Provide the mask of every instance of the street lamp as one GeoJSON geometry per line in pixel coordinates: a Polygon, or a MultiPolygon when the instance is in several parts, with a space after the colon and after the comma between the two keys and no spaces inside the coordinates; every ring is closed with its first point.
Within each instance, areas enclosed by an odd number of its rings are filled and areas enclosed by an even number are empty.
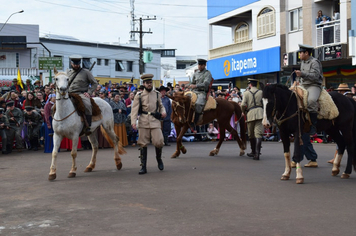
{"type": "Polygon", "coordinates": [[[25,11],[23,10],[16,12],[11,14],[3,25],[1,29],[0,28],[0,33],[1,31],[4,27],[8,21],[11,17],[13,15],[18,13],[22,13],[25,11]]]}

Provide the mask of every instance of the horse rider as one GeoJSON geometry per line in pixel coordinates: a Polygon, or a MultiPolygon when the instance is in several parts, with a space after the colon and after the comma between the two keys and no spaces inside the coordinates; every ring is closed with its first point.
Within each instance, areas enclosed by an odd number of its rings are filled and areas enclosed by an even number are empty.
{"type": "Polygon", "coordinates": [[[33,149],[34,151],[38,151],[39,141],[38,143],[39,131],[43,122],[43,119],[41,115],[31,106],[27,106],[25,107],[24,120],[24,124],[27,125],[28,136],[30,141],[31,148],[28,149],[33,149]]]}
{"type": "Polygon", "coordinates": [[[259,160],[264,129],[263,124],[262,126],[263,113],[262,94],[263,96],[262,90],[257,89],[257,84],[258,80],[256,79],[248,78],[248,88],[243,94],[243,99],[241,104],[242,112],[247,115],[247,120],[248,134],[251,146],[251,153],[247,154],[249,157],[253,157],[253,160],[259,160]]]}
{"type": "Polygon", "coordinates": [[[312,54],[313,47],[308,45],[299,44],[299,53],[301,61],[301,65],[300,70],[295,70],[296,76],[301,78],[300,82],[301,86],[305,88],[308,92],[308,99],[307,103],[308,105],[307,109],[308,109],[312,125],[309,134],[313,136],[316,132],[317,116],[318,106],[317,101],[319,97],[322,90],[323,74],[322,66],[319,60],[313,57],[312,54]]]}
{"type": "Polygon", "coordinates": [[[198,121],[199,117],[203,112],[204,107],[206,103],[207,94],[209,91],[209,87],[211,83],[212,79],[212,76],[210,71],[206,69],[206,66],[207,60],[203,59],[197,59],[198,63],[198,69],[193,75],[191,84],[187,87],[190,88],[197,96],[197,100],[195,106],[195,112],[196,112],[194,121],[195,125],[198,121]]]}
{"type": "Polygon", "coordinates": [[[24,119],[23,115],[23,111],[15,106],[14,101],[10,101],[6,103],[7,109],[5,115],[6,113],[7,118],[9,121],[9,128],[7,144],[7,150],[10,154],[12,150],[13,143],[14,137],[16,140],[16,147],[18,151],[22,151],[23,147],[23,141],[21,135],[22,128],[24,119]]]}
{"type": "Polygon", "coordinates": [[[90,71],[86,69],[81,67],[82,56],[78,55],[72,55],[70,57],[72,69],[69,72],[69,88],[68,92],[77,94],[81,97],[85,107],[85,114],[87,122],[87,126],[84,131],[87,136],[91,134],[90,128],[92,120],[92,108],[90,99],[90,95],[94,92],[97,87],[98,83],[95,79],[90,71]]]}
{"type": "Polygon", "coordinates": [[[2,149],[2,154],[7,154],[9,153],[7,149],[7,140],[9,127],[9,123],[8,119],[6,115],[4,115],[4,108],[0,108],[0,136],[2,139],[2,144],[3,142],[2,149]]]}
{"type": "Polygon", "coordinates": [[[162,152],[162,148],[164,144],[164,139],[162,134],[160,118],[164,118],[163,119],[167,116],[166,111],[162,103],[161,96],[157,90],[153,90],[152,78],[155,77],[151,74],[145,74],[141,76],[144,85],[144,89],[142,92],[138,92],[135,97],[132,105],[131,116],[131,125],[134,130],[137,130],[136,121],[138,117],[138,126],[139,132],[138,144],[140,147],[141,170],[139,172],[140,175],[147,173],[146,162],[147,164],[147,146],[152,139],[152,143],[155,147],[156,154],[156,158],[158,165],[159,170],[163,170],[164,168],[163,162],[161,158],[162,152]]]}
{"type": "Polygon", "coordinates": [[[162,129],[162,131],[164,139],[164,145],[166,146],[170,146],[168,143],[168,136],[170,135],[171,129],[171,120],[172,108],[170,99],[166,96],[166,94],[169,90],[169,88],[163,86],[159,86],[161,87],[157,90],[161,93],[161,97],[162,103],[165,108],[167,115],[163,120],[162,129]]]}

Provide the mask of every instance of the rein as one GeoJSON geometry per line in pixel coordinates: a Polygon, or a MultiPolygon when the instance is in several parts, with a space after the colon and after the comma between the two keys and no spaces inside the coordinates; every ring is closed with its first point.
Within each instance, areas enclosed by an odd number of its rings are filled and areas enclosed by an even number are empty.
{"type": "MultiPolygon", "coordinates": [[[[183,116],[185,116],[185,104],[184,102],[182,106],[179,102],[173,100],[173,101],[177,107],[181,107],[183,110],[183,116]]],[[[188,118],[189,116],[189,112],[187,116],[188,116],[188,117],[185,118],[186,122],[183,122],[181,121],[182,124],[185,124],[186,123],[189,127],[191,130],[192,131],[194,130],[191,126],[189,122],[188,118]]],[[[179,117],[179,115],[175,107],[173,110],[177,117],[179,117]]]]}
{"type": "Polygon", "coordinates": [[[75,109],[74,111],[67,116],[62,119],[58,120],[53,117],[53,120],[58,121],[62,121],[66,119],[76,112],[78,110],[75,109]]]}

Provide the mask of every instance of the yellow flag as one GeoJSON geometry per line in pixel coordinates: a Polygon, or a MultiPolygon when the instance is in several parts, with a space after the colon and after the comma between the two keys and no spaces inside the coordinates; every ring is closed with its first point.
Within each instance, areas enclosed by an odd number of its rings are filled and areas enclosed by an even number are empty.
{"type": "Polygon", "coordinates": [[[20,86],[23,90],[23,86],[20,72],[19,68],[18,67],[17,80],[17,84],[20,85],[20,86]]]}
{"type": "Polygon", "coordinates": [[[177,86],[176,85],[176,82],[174,77],[173,82],[173,87],[177,86]]]}

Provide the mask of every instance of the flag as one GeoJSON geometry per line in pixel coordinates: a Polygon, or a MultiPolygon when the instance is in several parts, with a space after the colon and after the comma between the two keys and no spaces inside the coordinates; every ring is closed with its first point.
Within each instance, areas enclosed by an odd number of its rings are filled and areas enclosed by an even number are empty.
{"type": "Polygon", "coordinates": [[[17,79],[17,83],[23,90],[23,86],[20,72],[19,68],[18,67],[17,79]]]}
{"type": "Polygon", "coordinates": [[[175,77],[174,76],[173,83],[173,87],[177,86],[176,85],[175,77]]]}

